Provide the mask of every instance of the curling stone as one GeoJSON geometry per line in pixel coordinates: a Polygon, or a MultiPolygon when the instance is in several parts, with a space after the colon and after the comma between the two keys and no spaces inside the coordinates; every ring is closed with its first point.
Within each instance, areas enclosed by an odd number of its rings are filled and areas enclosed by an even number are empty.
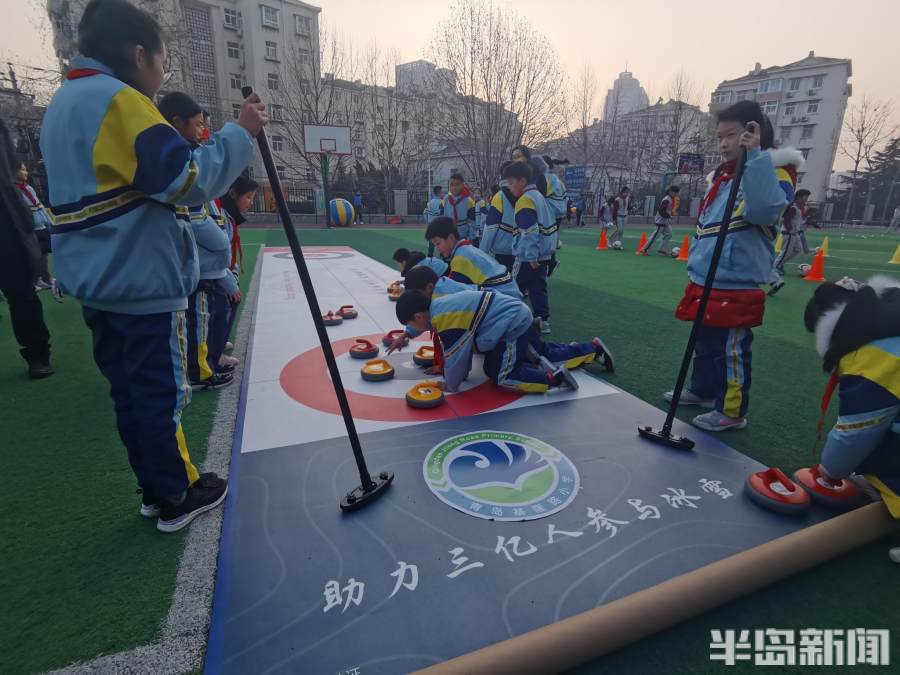
{"type": "Polygon", "coordinates": [[[393,378],[395,373],[393,367],[385,359],[374,359],[367,362],[361,369],[361,375],[364,380],[376,382],[379,381],[385,381],[393,378]]]}
{"type": "Polygon", "coordinates": [[[371,359],[374,357],[378,356],[380,350],[378,346],[366,339],[358,338],[355,345],[352,346],[349,351],[351,357],[357,359],[371,359]]]}
{"type": "Polygon", "coordinates": [[[339,308],[339,309],[336,313],[344,319],[350,320],[358,318],[358,311],[351,305],[346,305],[339,308]]]}
{"type": "Polygon", "coordinates": [[[421,346],[415,353],[413,357],[413,361],[416,365],[426,367],[432,367],[434,360],[434,348],[430,346],[421,346]]]}
{"type": "Polygon", "coordinates": [[[434,408],[444,403],[444,394],[438,387],[436,382],[432,381],[423,381],[411,388],[406,395],[406,402],[411,407],[421,409],[427,409],[434,408]]]}
{"type": "Polygon", "coordinates": [[[392,291],[389,295],[389,300],[393,302],[397,302],[403,293],[403,287],[398,287],[392,291]]]}
{"type": "Polygon", "coordinates": [[[794,472],[793,478],[816,502],[828,508],[844,510],[858,505],[860,498],[860,493],[857,487],[847,480],[834,480],[822,475],[817,466],[807,468],[801,468],[794,472]]]}
{"type": "Polygon", "coordinates": [[[394,292],[399,289],[402,292],[404,285],[402,279],[394,282],[387,287],[387,293],[390,294],[394,292]]]}
{"type": "Polygon", "coordinates": [[[767,470],[751,474],[745,483],[744,490],[748,497],[759,506],[774,511],[790,515],[802,515],[807,512],[811,504],[810,496],[778,468],[771,468],[767,470]]]}
{"type": "Polygon", "coordinates": [[[382,344],[387,347],[391,345],[394,340],[399,337],[406,334],[406,331],[401,329],[397,329],[391,331],[382,337],[382,344]]]}
{"type": "Polygon", "coordinates": [[[333,326],[342,324],[344,318],[337,313],[330,311],[328,313],[322,316],[323,323],[327,326],[333,326]]]}

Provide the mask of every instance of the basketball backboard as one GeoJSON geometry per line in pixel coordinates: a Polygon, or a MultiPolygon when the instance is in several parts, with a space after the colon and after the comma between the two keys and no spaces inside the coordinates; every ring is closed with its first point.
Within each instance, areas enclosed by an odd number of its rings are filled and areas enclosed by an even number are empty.
{"type": "Polygon", "coordinates": [[[350,139],[350,126],[304,125],[304,144],[306,153],[324,153],[336,155],[348,155],[352,154],[350,139]]]}

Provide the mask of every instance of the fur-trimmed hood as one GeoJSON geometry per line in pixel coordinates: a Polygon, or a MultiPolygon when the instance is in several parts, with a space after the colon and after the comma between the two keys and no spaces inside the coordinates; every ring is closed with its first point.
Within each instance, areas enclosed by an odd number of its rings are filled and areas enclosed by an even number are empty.
{"type": "MultiPolygon", "coordinates": [[[[792,147],[787,147],[783,148],[774,148],[763,151],[771,155],[775,167],[792,167],[795,172],[799,172],[805,164],[805,160],[801,151],[792,147]]],[[[706,176],[707,185],[711,186],[716,174],[720,170],[723,165],[721,165],[706,176]]]]}
{"type": "Polygon", "coordinates": [[[888,337],[900,336],[900,280],[884,275],[875,275],[865,285],[847,277],[836,283],[827,283],[816,289],[805,310],[804,321],[808,330],[815,333],[817,351],[823,359],[823,368],[829,372],[835,368],[844,356],[875,340],[888,337]]]}

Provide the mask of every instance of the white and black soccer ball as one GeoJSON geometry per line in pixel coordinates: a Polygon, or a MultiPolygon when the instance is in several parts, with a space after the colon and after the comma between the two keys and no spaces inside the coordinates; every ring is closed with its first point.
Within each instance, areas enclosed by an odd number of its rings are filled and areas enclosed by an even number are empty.
{"type": "Polygon", "coordinates": [[[797,265],[797,273],[801,276],[805,276],[809,273],[811,269],[811,265],[807,263],[802,263],[797,265]]]}
{"type": "Polygon", "coordinates": [[[618,250],[622,250],[623,246],[622,242],[620,241],[616,241],[612,243],[612,248],[618,250]]]}
{"type": "Polygon", "coordinates": [[[673,258],[677,258],[680,254],[680,247],[676,246],[677,247],[673,247],[671,251],[671,255],[673,258]]]}

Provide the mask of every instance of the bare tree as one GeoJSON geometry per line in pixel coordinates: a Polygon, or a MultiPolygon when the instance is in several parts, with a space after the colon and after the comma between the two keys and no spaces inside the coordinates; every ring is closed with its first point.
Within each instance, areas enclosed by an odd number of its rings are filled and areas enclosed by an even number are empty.
{"type": "Polygon", "coordinates": [[[703,117],[699,108],[699,87],[683,68],[677,72],[667,88],[667,95],[669,99],[669,109],[665,117],[667,129],[664,140],[664,155],[663,159],[669,171],[677,171],[678,163],[678,156],[687,146],[692,136],[696,134],[698,125],[703,117]]]}
{"type": "Polygon", "coordinates": [[[558,57],[544,37],[528,22],[493,4],[488,0],[462,0],[447,20],[438,26],[431,44],[430,57],[437,65],[446,105],[436,119],[436,131],[441,142],[460,155],[470,174],[480,185],[490,185],[496,177],[500,162],[509,157],[512,147],[519,143],[533,145],[554,137],[563,126],[561,87],[564,76],[558,57]]]}
{"type": "Polygon", "coordinates": [[[574,126],[579,151],[578,158],[581,164],[588,165],[596,159],[597,145],[592,143],[591,132],[597,113],[598,88],[596,74],[588,62],[585,62],[574,83],[573,98],[572,103],[569,109],[571,120],[569,125],[570,129],[574,126]]]}
{"type": "Polygon", "coordinates": [[[844,213],[844,221],[848,220],[851,213],[860,171],[860,166],[865,159],[870,166],[875,150],[894,133],[898,127],[890,123],[893,113],[893,100],[879,100],[864,96],[859,105],[852,105],[844,122],[844,133],[839,146],[841,151],[853,164],[852,174],[853,176],[844,213]]]}
{"type": "MultiPolygon", "coordinates": [[[[301,41],[291,42],[282,60],[278,76],[267,83],[271,100],[270,118],[273,122],[270,133],[283,150],[275,150],[275,155],[285,163],[290,176],[296,179],[314,176],[319,183],[323,182],[321,156],[318,152],[306,152],[304,132],[304,125],[349,126],[363,121],[364,102],[361,84],[353,81],[357,71],[357,64],[349,42],[329,26],[320,26],[319,35],[307,42],[301,41]],[[275,139],[282,128],[285,132],[279,141],[275,139]]],[[[351,159],[339,155],[329,167],[329,184],[333,184],[337,176],[348,169],[351,159]]],[[[352,130],[351,135],[358,141],[357,130],[352,130]]]]}

